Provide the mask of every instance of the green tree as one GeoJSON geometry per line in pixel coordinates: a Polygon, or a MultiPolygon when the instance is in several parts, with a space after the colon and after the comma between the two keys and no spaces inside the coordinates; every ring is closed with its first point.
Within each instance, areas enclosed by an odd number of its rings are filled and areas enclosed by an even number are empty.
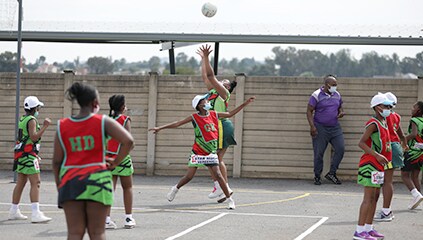
{"type": "Polygon", "coordinates": [[[0,54],[0,72],[16,72],[17,64],[17,55],[18,54],[7,51],[5,52],[0,54]]]}
{"type": "Polygon", "coordinates": [[[148,64],[149,67],[152,72],[159,72],[161,65],[161,61],[159,57],[155,56],[154,56],[149,59],[148,64]]]}
{"type": "Polygon", "coordinates": [[[90,73],[99,74],[105,74],[112,73],[113,71],[113,64],[110,58],[98,57],[90,57],[87,61],[86,65],[87,64],[88,65],[90,73]]]}

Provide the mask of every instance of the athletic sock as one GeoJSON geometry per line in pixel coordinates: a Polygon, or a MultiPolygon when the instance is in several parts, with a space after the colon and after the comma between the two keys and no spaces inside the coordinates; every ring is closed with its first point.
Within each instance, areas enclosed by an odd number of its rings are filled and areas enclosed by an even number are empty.
{"type": "Polygon", "coordinates": [[[410,191],[413,197],[415,198],[421,195],[421,193],[415,188],[410,191]]]}
{"type": "Polygon", "coordinates": [[[11,206],[11,210],[16,211],[19,209],[19,204],[12,204],[11,206]]]}
{"type": "Polygon", "coordinates": [[[35,214],[40,212],[39,206],[39,202],[35,202],[31,203],[31,205],[32,213],[35,214]]]}
{"type": "Polygon", "coordinates": [[[371,224],[365,224],[364,227],[366,232],[368,232],[372,230],[373,230],[373,225],[371,224]]]}
{"type": "Polygon", "coordinates": [[[365,230],[364,224],[363,226],[357,225],[356,230],[358,233],[364,232],[365,230]]]}
{"type": "Polygon", "coordinates": [[[108,215],[106,218],[106,223],[110,223],[111,219],[110,215],[109,217],[108,215]]]}
{"type": "Polygon", "coordinates": [[[386,215],[387,215],[391,212],[391,208],[382,208],[382,212],[386,215]]]}

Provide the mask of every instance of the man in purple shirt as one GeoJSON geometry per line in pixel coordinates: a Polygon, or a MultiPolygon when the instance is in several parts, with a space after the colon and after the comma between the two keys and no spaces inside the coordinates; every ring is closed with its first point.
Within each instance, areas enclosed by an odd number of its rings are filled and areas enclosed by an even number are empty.
{"type": "Polygon", "coordinates": [[[312,94],[309,100],[307,110],[307,117],[310,127],[310,134],[312,139],[314,154],[314,185],[321,185],[321,175],[323,168],[323,156],[329,142],[335,150],[331,160],[330,170],[324,177],[336,184],[341,184],[341,181],[337,178],[336,173],[344,154],[344,141],[342,129],[337,119],[344,117],[344,113],[342,106],[342,100],[341,96],[337,91],[337,81],[335,76],[331,75],[324,76],[324,85],[312,94]]]}

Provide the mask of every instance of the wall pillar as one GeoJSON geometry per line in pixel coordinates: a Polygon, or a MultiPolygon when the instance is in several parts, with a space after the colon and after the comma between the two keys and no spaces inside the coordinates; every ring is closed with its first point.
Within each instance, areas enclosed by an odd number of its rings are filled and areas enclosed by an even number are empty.
{"type": "MultiPolygon", "coordinates": [[[[157,110],[157,105],[158,83],[158,72],[150,72],[149,86],[148,109],[148,129],[154,128],[156,126],[157,110]]],[[[149,130],[147,140],[147,160],[146,175],[150,176],[154,175],[155,157],[155,151],[156,141],[155,134],[149,130]]]]}
{"type": "MultiPolygon", "coordinates": [[[[233,163],[233,178],[237,178],[241,177],[242,157],[243,135],[243,110],[235,115],[235,119],[234,126],[235,127],[234,132],[235,138],[238,144],[234,146],[233,163]]],[[[244,102],[245,94],[245,84],[246,76],[244,73],[236,74],[236,79],[237,83],[235,105],[238,106],[244,102]]]]}
{"type": "MultiPolygon", "coordinates": [[[[64,70],[64,92],[73,84],[74,76],[75,74],[73,70],[64,70]]],[[[72,115],[72,111],[73,105],[72,101],[68,101],[65,96],[64,98],[63,107],[63,117],[68,117],[72,115]]]]}

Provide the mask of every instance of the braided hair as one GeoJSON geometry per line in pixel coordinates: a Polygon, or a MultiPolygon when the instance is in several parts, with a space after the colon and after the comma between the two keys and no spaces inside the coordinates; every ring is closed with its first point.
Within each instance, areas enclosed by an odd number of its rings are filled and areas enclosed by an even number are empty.
{"type": "Polygon", "coordinates": [[[117,117],[118,115],[121,111],[122,106],[126,105],[125,104],[125,96],[123,95],[114,95],[109,98],[109,104],[110,108],[109,115],[111,117],[117,117]]]}

